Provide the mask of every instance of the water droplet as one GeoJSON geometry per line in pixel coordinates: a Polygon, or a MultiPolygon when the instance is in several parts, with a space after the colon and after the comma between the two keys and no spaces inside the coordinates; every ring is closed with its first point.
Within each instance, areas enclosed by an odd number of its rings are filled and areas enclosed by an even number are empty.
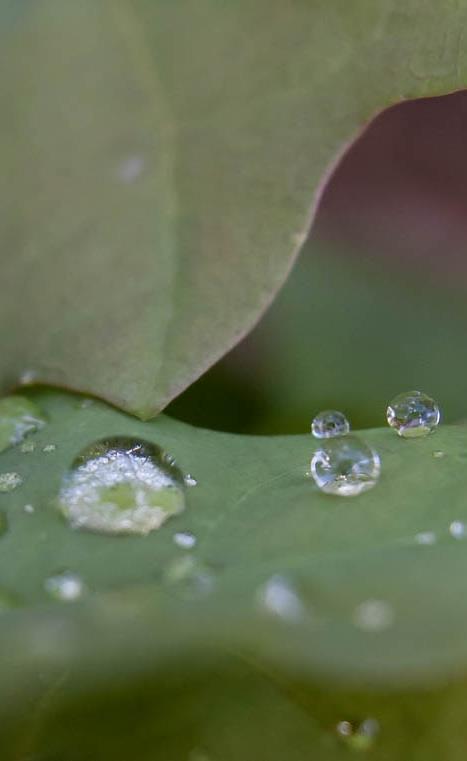
{"type": "Polygon", "coordinates": [[[350,425],[344,414],[338,411],[332,410],[327,410],[321,412],[313,419],[311,429],[313,436],[320,439],[325,439],[338,436],[342,436],[348,434],[350,430],[350,425]]]}
{"type": "Polygon", "coordinates": [[[395,616],[393,608],[387,601],[375,599],[368,599],[357,606],[354,611],[353,616],[353,621],[356,627],[368,632],[379,632],[388,628],[393,624],[395,616]]]}
{"type": "Polygon", "coordinates": [[[82,596],[85,590],[85,586],[82,579],[78,574],[68,571],[48,577],[44,584],[45,589],[52,598],[62,601],[69,602],[77,600],[82,596]]]}
{"type": "Polygon", "coordinates": [[[449,531],[452,537],[459,539],[464,539],[467,534],[467,525],[460,521],[453,521],[449,527],[449,531]]]}
{"type": "Polygon", "coordinates": [[[31,385],[35,383],[37,379],[37,375],[36,371],[32,370],[25,370],[20,374],[19,381],[20,385],[31,385]]]}
{"type": "Polygon", "coordinates": [[[425,532],[420,532],[416,534],[414,538],[416,543],[422,545],[434,545],[436,542],[436,534],[430,530],[425,532]]]}
{"type": "Polygon", "coordinates": [[[184,478],[185,484],[186,486],[191,487],[197,486],[198,482],[196,478],[194,478],[191,474],[187,474],[184,478]]]}
{"type": "Polygon", "coordinates": [[[117,437],[96,442],[85,449],[74,462],[70,471],[65,477],[59,497],[59,508],[68,519],[72,527],[110,534],[146,534],[160,527],[170,516],[182,512],[185,507],[184,482],[182,473],[161,448],[149,442],[123,437],[117,437]]]}
{"type": "Polygon", "coordinates": [[[20,449],[21,453],[31,453],[35,451],[36,446],[35,442],[31,441],[26,441],[21,444],[20,449]]]}
{"type": "Polygon", "coordinates": [[[23,509],[25,510],[23,511],[29,514],[35,513],[34,512],[34,506],[31,504],[25,504],[23,509]]]}
{"type": "Polygon", "coordinates": [[[387,409],[387,421],[390,426],[395,429],[400,436],[407,438],[425,436],[434,430],[438,425],[440,418],[440,411],[438,406],[435,401],[425,394],[418,391],[408,391],[400,394],[393,399],[387,409]]]}
{"type": "Polygon", "coordinates": [[[126,158],[122,161],[118,168],[118,176],[121,181],[127,183],[132,183],[141,175],[144,169],[144,160],[142,156],[134,155],[126,158]]]}
{"type": "Polygon", "coordinates": [[[94,402],[94,399],[90,398],[85,398],[79,401],[79,408],[82,409],[87,409],[93,406],[94,402]]]}
{"type": "Polygon", "coordinates": [[[9,446],[18,444],[29,434],[44,426],[46,421],[38,406],[27,398],[17,395],[0,398],[0,452],[9,446]]]}
{"type": "Polygon", "coordinates": [[[283,576],[276,574],[271,577],[267,581],[259,590],[257,596],[259,604],[269,613],[291,622],[296,622],[302,619],[305,613],[305,608],[298,594],[288,579],[283,576]]]}
{"type": "Polygon", "coordinates": [[[3,473],[0,473],[0,492],[4,493],[13,491],[15,489],[23,483],[23,479],[18,473],[14,472],[7,472],[3,473]]]}
{"type": "Polygon", "coordinates": [[[368,718],[361,722],[347,721],[349,720],[340,721],[336,726],[336,732],[340,739],[346,743],[352,750],[361,751],[366,751],[371,749],[380,730],[379,722],[373,718],[368,718]]]}
{"type": "Polygon", "coordinates": [[[441,450],[437,450],[433,452],[433,457],[436,459],[440,459],[444,457],[445,456],[445,452],[441,450]]]}
{"type": "Polygon", "coordinates": [[[173,539],[176,545],[184,549],[190,549],[195,546],[197,541],[196,537],[193,533],[186,531],[188,532],[178,532],[174,534],[173,539]]]}
{"type": "Polygon", "coordinates": [[[171,586],[175,588],[182,597],[190,599],[203,597],[210,593],[215,585],[215,579],[210,569],[191,555],[176,559],[171,562],[164,572],[164,580],[171,586]]]}
{"type": "Polygon", "coordinates": [[[42,448],[42,452],[47,453],[51,453],[55,451],[56,451],[56,445],[52,443],[46,445],[42,448]]]}
{"type": "Polygon", "coordinates": [[[325,493],[342,496],[354,496],[370,489],[376,484],[380,474],[380,460],[378,454],[362,440],[355,436],[350,436],[332,438],[322,443],[313,456],[310,467],[312,477],[319,488],[325,493]]]}

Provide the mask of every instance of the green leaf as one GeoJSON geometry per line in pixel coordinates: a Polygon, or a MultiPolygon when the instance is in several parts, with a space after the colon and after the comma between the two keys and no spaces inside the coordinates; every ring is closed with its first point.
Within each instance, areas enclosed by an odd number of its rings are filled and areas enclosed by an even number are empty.
{"type": "Polygon", "coordinates": [[[334,732],[338,721],[376,719],[382,728],[374,741],[373,758],[462,759],[467,747],[465,724],[467,658],[465,588],[467,561],[465,542],[450,535],[452,521],[467,522],[467,428],[447,425],[423,440],[402,441],[389,427],[363,433],[382,458],[382,477],[374,490],[350,499],[322,495],[304,474],[316,444],[310,435],[287,437],[244,437],[192,428],[165,417],[144,424],[98,402],[86,407],[73,396],[44,391],[32,397],[50,422],[30,437],[35,451],[23,453],[14,447],[0,454],[0,473],[18,473],[24,482],[10,493],[0,494],[0,507],[7,515],[9,528],[0,539],[0,575],[4,612],[0,619],[0,727],[4,757],[45,759],[128,758],[130,750],[137,759],[231,759],[265,758],[282,761],[291,742],[290,759],[301,761],[318,754],[324,761],[345,758],[348,747],[334,732]],[[142,438],[163,447],[199,484],[187,490],[187,509],[147,536],[106,536],[70,529],[57,509],[56,499],[63,476],[80,451],[95,440],[118,435],[142,438]],[[43,583],[64,569],[80,575],[88,591],[79,603],[52,602],[43,583]],[[300,602],[300,617],[280,616],[264,603],[264,584],[278,573],[300,602]],[[367,600],[382,600],[394,614],[387,627],[374,632],[357,623],[357,607],[367,600]],[[173,533],[191,530],[198,542],[190,553],[173,543],[173,533]],[[437,541],[432,545],[418,544],[415,535],[433,531],[437,541]],[[272,724],[265,739],[264,722],[272,724]],[[212,584],[197,583],[208,576],[212,584]]]}
{"type": "Polygon", "coordinates": [[[19,376],[93,393],[143,417],[152,416],[249,331],[282,283],[303,237],[324,176],[344,147],[375,112],[398,100],[445,92],[467,84],[467,66],[459,35],[467,20],[467,1],[421,4],[415,0],[376,4],[370,0],[302,2],[171,2],[148,0],[65,3],[53,0],[12,4],[6,0],[0,5],[2,149],[0,244],[4,259],[1,282],[2,366],[0,386],[13,386],[19,376]]]}

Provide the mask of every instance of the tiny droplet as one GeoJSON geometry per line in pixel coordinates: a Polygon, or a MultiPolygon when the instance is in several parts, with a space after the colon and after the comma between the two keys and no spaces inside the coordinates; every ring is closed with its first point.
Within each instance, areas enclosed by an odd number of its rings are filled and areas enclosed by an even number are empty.
{"type": "Polygon", "coordinates": [[[393,624],[395,616],[393,608],[387,601],[375,599],[368,599],[358,605],[353,612],[353,622],[359,629],[369,632],[379,632],[388,628],[393,624]]]}
{"type": "Polygon", "coordinates": [[[270,577],[264,585],[258,590],[257,599],[261,607],[267,612],[290,622],[296,622],[302,619],[305,613],[305,608],[298,594],[289,580],[281,575],[277,574],[270,577]]]}
{"type": "Polygon", "coordinates": [[[54,575],[47,578],[44,584],[45,589],[51,597],[58,600],[68,602],[78,600],[83,594],[85,590],[84,584],[81,578],[78,574],[67,571],[60,574],[54,575]]]}
{"type": "Polygon", "coordinates": [[[34,507],[33,505],[28,503],[24,505],[24,512],[31,514],[35,512],[34,507]]]}
{"type": "Polygon", "coordinates": [[[371,718],[367,718],[360,722],[344,720],[339,722],[336,726],[336,732],[339,738],[350,748],[355,751],[367,751],[371,749],[380,730],[379,722],[371,718]]]}
{"type": "Polygon", "coordinates": [[[433,453],[433,457],[436,459],[440,459],[444,457],[445,456],[445,452],[441,450],[435,450],[433,453]]]}
{"type": "Polygon", "coordinates": [[[193,487],[197,486],[198,482],[196,478],[195,478],[190,474],[186,474],[184,478],[185,484],[185,485],[189,487],[193,487]]]}
{"type": "Polygon", "coordinates": [[[202,563],[190,555],[186,555],[171,562],[165,570],[164,575],[165,582],[171,587],[182,597],[188,599],[195,599],[204,597],[212,591],[215,585],[215,579],[211,571],[202,563]]]}
{"type": "Polygon", "coordinates": [[[416,534],[414,538],[416,543],[422,545],[434,545],[437,539],[435,533],[431,531],[424,532],[420,532],[416,534]]]}
{"type": "Polygon", "coordinates": [[[46,445],[42,448],[42,452],[47,453],[51,453],[55,451],[56,451],[56,445],[52,443],[46,445]]]}
{"type": "Polygon", "coordinates": [[[467,533],[467,525],[460,521],[453,521],[449,527],[449,531],[452,537],[458,539],[462,539],[466,537],[467,533]]]}
{"type": "Polygon", "coordinates": [[[184,549],[191,549],[196,545],[197,541],[196,536],[192,533],[187,531],[185,532],[176,532],[173,537],[173,540],[176,545],[184,549]]]}

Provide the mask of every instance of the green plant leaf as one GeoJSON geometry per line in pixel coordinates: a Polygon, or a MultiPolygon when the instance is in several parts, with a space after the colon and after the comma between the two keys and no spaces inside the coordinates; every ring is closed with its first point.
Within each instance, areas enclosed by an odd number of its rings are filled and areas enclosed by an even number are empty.
{"type": "Polygon", "coordinates": [[[303,761],[315,754],[326,760],[344,758],[348,749],[333,729],[340,720],[376,719],[382,728],[374,743],[373,758],[463,758],[467,744],[463,715],[467,702],[467,661],[465,587],[466,543],[449,532],[452,521],[467,522],[467,427],[447,425],[423,440],[402,441],[391,429],[374,429],[363,434],[382,456],[382,477],[376,488],[352,500],[322,495],[304,474],[316,443],[310,435],[270,438],[237,436],[196,429],[164,417],[144,424],[98,402],[86,407],[74,396],[44,391],[31,396],[50,422],[27,439],[36,444],[32,453],[13,447],[0,454],[0,473],[19,473],[24,483],[0,499],[9,527],[0,540],[0,579],[5,611],[0,618],[0,724],[5,758],[74,759],[118,757],[127,758],[131,748],[137,759],[212,759],[259,759],[263,742],[269,758],[280,761],[291,736],[297,737],[290,758],[303,761]],[[57,509],[56,498],[64,474],[81,449],[99,438],[119,435],[142,438],[163,447],[199,484],[187,490],[187,510],[145,537],[100,535],[70,529],[57,509]],[[303,611],[297,620],[276,614],[264,602],[264,584],[277,574],[288,582],[303,611]],[[79,603],[53,602],[44,585],[46,579],[65,570],[79,574],[88,591],[79,603]],[[392,610],[393,620],[379,632],[356,624],[356,609],[367,600],[381,600],[392,610]],[[174,544],[173,534],[192,531],[198,542],[190,552],[174,544]],[[269,715],[278,717],[267,741],[260,723],[269,715]],[[425,546],[414,539],[421,532],[433,532],[437,542],[425,546]],[[211,585],[197,583],[208,574],[211,585]]]}
{"type": "Polygon", "coordinates": [[[154,415],[247,332],[270,302],[285,277],[306,230],[324,174],[347,143],[374,113],[395,101],[449,91],[467,84],[466,59],[458,37],[467,20],[467,1],[420,4],[415,0],[386,4],[369,0],[304,2],[170,2],[147,0],[65,3],[53,0],[13,3],[0,4],[1,54],[2,171],[0,243],[4,257],[0,311],[2,330],[2,388],[13,386],[19,377],[90,392],[143,417],[154,415]]]}

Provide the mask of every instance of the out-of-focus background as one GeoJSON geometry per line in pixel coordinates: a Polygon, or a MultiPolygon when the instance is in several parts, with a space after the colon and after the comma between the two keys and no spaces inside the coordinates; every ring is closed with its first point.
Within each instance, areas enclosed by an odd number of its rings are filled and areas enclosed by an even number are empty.
{"type": "Polygon", "coordinates": [[[378,116],[346,155],[325,190],[313,230],[282,292],[254,332],[170,406],[167,413],[195,424],[216,429],[252,433],[296,433],[308,430],[311,418],[318,410],[329,407],[345,410],[355,428],[383,425],[386,402],[400,391],[418,388],[438,399],[447,423],[467,416],[467,92],[439,98],[410,102],[391,108],[378,116]]]}

